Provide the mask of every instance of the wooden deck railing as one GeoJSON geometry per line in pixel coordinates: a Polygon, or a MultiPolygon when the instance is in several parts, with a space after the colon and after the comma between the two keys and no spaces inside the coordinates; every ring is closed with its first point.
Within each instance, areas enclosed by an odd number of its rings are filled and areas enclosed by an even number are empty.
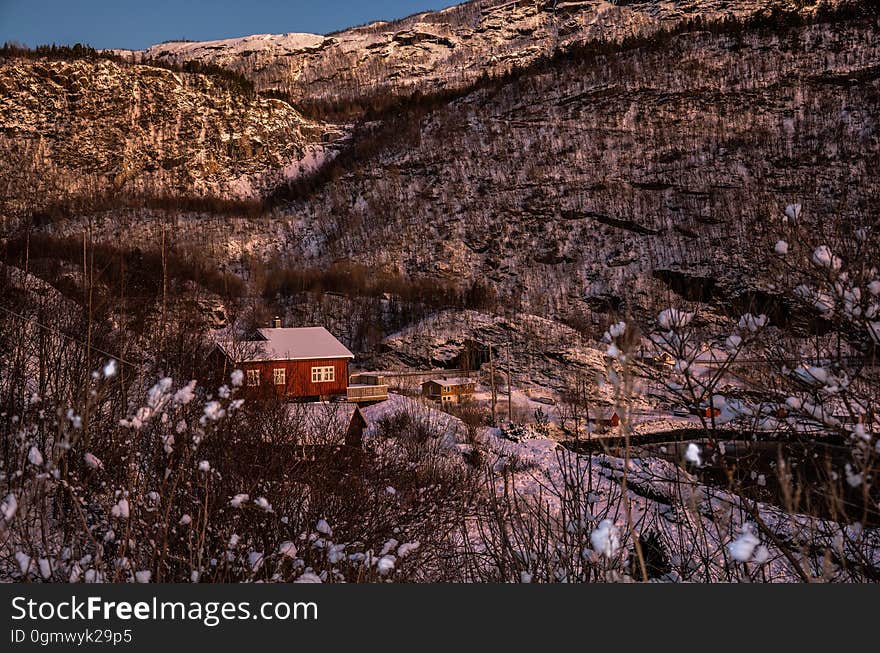
{"type": "Polygon", "coordinates": [[[375,401],[388,399],[388,385],[383,384],[381,385],[352,385],[347,387],[347,400],[356,402],[361,401],[375,401]]]}

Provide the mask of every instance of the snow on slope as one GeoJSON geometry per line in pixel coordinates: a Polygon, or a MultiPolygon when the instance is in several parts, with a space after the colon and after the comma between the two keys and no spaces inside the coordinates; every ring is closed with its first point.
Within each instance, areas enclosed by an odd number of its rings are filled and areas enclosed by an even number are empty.
{"type": "Polygon", "coordinates": [[[512,361],[514,384],[518,387],[548,387],[560,391],[566,388],[575,369],[590,380],[605,374],[605,362],[599,343],[586,339],[573,328],[539,316],[522,313],[512,319],[471,310],[444,310],[383,339],[383,354],[380,364],[390,368],[399,363],[414,363],[422,367],[441,366],[453,368],[461,364],[459,359],[465,357],[469,343],[492,344],[498,351],[499,366],[506,365],[508,352],[512,361]]]}
{"type": "Polygon", "coordinates": [[[780,3],[767,0],[664,0],[615,4],[604,0],[554,1],[515,0],[510,2],[473,1],[437,12],[420,13],[394,22],[378,22],[324,36],[309,34],[255,35],[242,38],[197,43],[175,42],[158,44],[145,49],[144,56],[176,61],[193,60],[220,65],[245,74],[261,89],[282,89],[298,99],[315,100],[321,98],[336,101],[361,97],[369,92],[418,86],[425,88],[460,86],[484,73],[497,74],[532,61],[570,43],[597,38],[615,41],[636,34],[649,33],[697,15],[710,19],[730,14],[744,17],[777,4],[796,6],[791,0],[780,3]]]}
{"type": "MultiPolygon", "coordinates": [[[[539,505],[550,518],[571,520],[563,525],[576,542],[575,529],[595,532],[606,518],[619,532],[622,545],[613,558],[624,560],[634,552],[629,523],[639,533],[658,532],[668,550],[672,571],[662,580],[708,582],[729,579],[731,558],[743,533],[753,528],[741,498],[729,491],[700,482],[697,477],[672,462],[652,457],[622,458],[606,454],[578,455],[563,450],[558,443],[542,436],[516,443],[504,438],[497,428],[481,428],[476,440],[488,463],[482,468],[499,498],[508,490],[515,492],[522,502],[517,508],[525,519],[535,515],[523,506],[539,505]],[[563,488],[575,481],[591,488],[583,506],[562,505],[563,488]],[[571,510],[585,509],[580,519],[575,520],[571,510]],[[698,541],[693,538],[695,531],[703,535],[698,541]],[[622,484],[626,472],[626,491],[622,484]],[[627,508],[630,512],[630,523],[626,517],[627,508]]],[[[392,441],[376,441],[381,421],[401,412],[430,426],[439,435],[438,444],[450,453],[449,461],[464,465],[473,445],[468,439],[466,426],[457,418],[420,401],[392,394],[388,401],[363,409],[370,426],[365,436],[387,454],[396,444],[392,441]]],[[[766,502],[751,505],[778,541],[801,544],[806,552],[812,545],[820,552],[850,526],[801,514],[790,514],[766,502]]],[[[775,544],[761,535],[745,557],[766,582],[790,582],[799,579],[790,563],[775,544]]],[[[471,523],[471,546],[480,551],[485,533],[471,523]]],[[[876,528],[862,530],[866,542],[876,543],[880,533],[876,528]]],[[[598,551],[584,550],[581,555],[598,562],[598,551]]],[[[840,552],[852,564],[853,552],[840,552]]],[[[822,553],[815,553],[817,564],[822,553]]]]}
{"type": "Polygon", "coordinates": [[[225,50],[242,55],[249,51],[262,50],[272,50],[279,55],[300,51],[316,47],[322,44],[326,37],[320,35],[305,33],[288,33],[275,35],[271,34],[253,35],[242,37],[200,42],[186,41],[168,42],[152,46],[145,51],[147,56],[154,56],[159,53],[168,58],[176,58],[183,59],[210,56],[213,51],[225,50]]]}

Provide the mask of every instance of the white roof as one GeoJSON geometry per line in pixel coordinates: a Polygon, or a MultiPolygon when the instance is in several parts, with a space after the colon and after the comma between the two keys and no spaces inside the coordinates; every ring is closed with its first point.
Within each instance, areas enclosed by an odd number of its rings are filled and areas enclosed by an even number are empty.
{"type": "Polygon", "coordinates": [[[264,328],[257,330],[261,339],[236,343],[234,347],[228,343],[220,343],[228,355],[237,362],[249,362],[283,360],[297,360],[354,358],[353,354],[324,327],[307,327],[305,328],[264,328]]]}
{"type": "Polygon", "coordinates": [[[428,383],[432,382],[444,386],[457,386],[469,384],[474,384],[477,382],[473,379],[467,378],[451,378],[445,379],[439,378],[435,378],[427,381],[424,383],[428,383]]]}

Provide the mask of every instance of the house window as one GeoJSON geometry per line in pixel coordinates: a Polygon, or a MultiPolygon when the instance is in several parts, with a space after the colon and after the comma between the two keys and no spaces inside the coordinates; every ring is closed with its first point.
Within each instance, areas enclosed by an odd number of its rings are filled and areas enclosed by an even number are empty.
{"type": "Polygon", "coordinates": [[[311,367],[311,374],[312,382],[315,383],[331,382],[335,381],[335,368],[332,366],[325,367],[311,367]]]}
{"type": "Polygon", "coordinates": [[[286,385],[286,372],[285,368],[274,368],[273,371],[273,379],[275,385],[286,385]]]}
{"type": "Polygon", "coordinates": [[[247,386],[260,386],[260,371],[257,369],[247,370],[247,386]]]}

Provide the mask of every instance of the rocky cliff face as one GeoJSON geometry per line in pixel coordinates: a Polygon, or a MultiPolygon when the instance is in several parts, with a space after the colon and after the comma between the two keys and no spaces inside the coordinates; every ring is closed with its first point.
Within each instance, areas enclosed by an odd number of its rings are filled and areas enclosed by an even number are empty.
{"type": "Polygon", "coordinates": [[[213,42],[172,42],[149,47],[142,55],[177,62],[193,60],[220,65],[247,75],[261,88],[287,91],[294,99],[310,102],[320,99],[336,102],[357,101],[374,93],[419,89],[426,91],[461,86],[485,74],[495,75],[526,64],[575,42],[593,39],[611,41],[651,33],[693,17],[712,19],[727,15],[746,17],[774,5],[812,11],[818,3],[787,0],[771,3],[764,0],[665,0],[608,2],[604,0],[478,0],[436,12],[418,14],[395,22],[379,22],[325,36],[306,34],[261,35],[213,42]]]}
{"type": "Polygon", "coordinates": [[[301,159],[314,146],[327,138],[329,126],[305,119],[283,101],[242,95],[208,76],[176,73],[161,68],[123,64],[105,60],[54,61],[35,59],[9,59],[0,61],[0,141],[5,152],[4,177],[13,196],[20,191],[12,186],[19,173],[53,178],[57,195],[99,191],[193,195],[206,193],[245,197],[257,195],[270,183],[277,183],[283,167],[301,159]]]}
{"type": "Polygon", "coordinates": [[[662,43],[551,66],[505,84],[481,89],[423,118],[372,160],[355,164],[331,186],[293,207],[300,220],[295,242],[296,257],[349,258],[418,275],[487,280],[512,304],[538,314],[583,314],[599,303],[627,298],[642,306],[665,297],[667,286],[698,299],[725,298],[746,286],[773,282],[761,274],[787,203],[802,203],[805,215],[819,226],[837,220],[866,225],[879,223],[876,170],[880,164],[880,51],[874,19],[725,34],[689,32],[662,43]],[[710,291],[686,290],[702,276],[719,281],[710,291]]]}

